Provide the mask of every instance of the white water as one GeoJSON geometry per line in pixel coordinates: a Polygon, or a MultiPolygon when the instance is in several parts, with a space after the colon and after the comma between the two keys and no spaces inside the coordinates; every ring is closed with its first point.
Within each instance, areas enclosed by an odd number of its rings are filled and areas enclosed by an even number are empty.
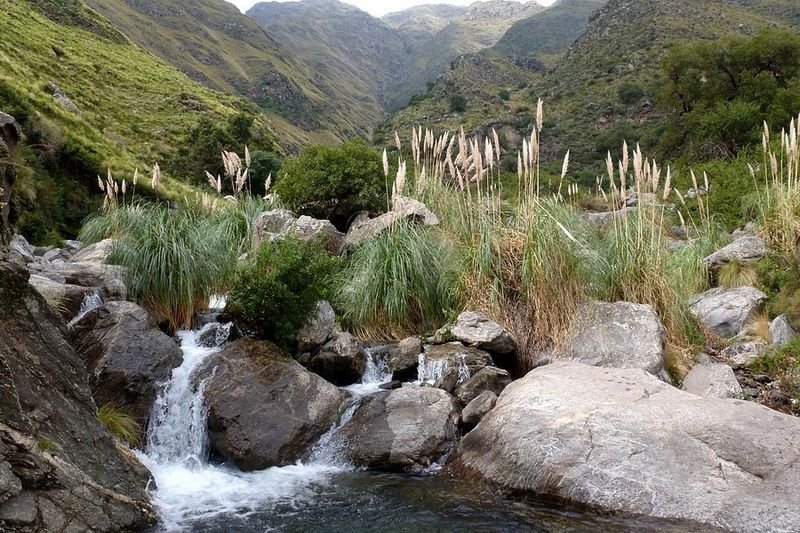
{"type": "Polygon", "coordinates": [[[102,306],[104,302],[100,294],[96,290],[86,294],[81,304],[79,311],[74,318],[67,325],[72,326],[76,324],[89,312],[102,306]]]}
{"type": "Polygon", "coordinates": [[[369,348],[365,350],[365,369],[362,375],[362,380],[360,384],[356,384],[343,388],[347,391],[357,397],[376,393],[380,391],[379,386],[392,381],[392,373],[389,369],[389,361],[388,354],[382,353],[380,348],[369,348]]]}
{"type": "MultiPolygon", "coordinates": [[[[447,371],[449,367],[449,363],[447,359],[437,359],[429,362],[425,353],[420,353],[418,360],[418,377],[417,382],[432,385],[436,383],[447,371]]],[[[458,362],[459,384],[471,378],[469,369],[466,363],[466,357],[462,354],[458,354],[457,358],[458,362]]]]}
{"type": "MultiPolygon", "coordinates": [[[[153,474],[157,487],[153,495],[154,502],[158,508],[164,531],[191,531],[193,521],[224,515],[245,516],[249,513],[282,504],[296,504],[313,498],[312,486],[323,483],[333,474],[342,471],[342,467],[329,460],[334,454],[325,450],[322,440],[314,452],[317,459],[308,463],[270,469],[252,473],[244,473],[229,467],[208,464],[208,440],[206,432],[206,411],[203,401],[203,385],[194,388],[192,374],[220,349],[197,346],[196,339],[201,332],[180,332],[184,357],[182,365],[173,371],[172,378],[154,405],[145,451],[139,453],[140,458],[153,474]]],[[[328,443],[331,435],[326,435],[328,443]]]]}

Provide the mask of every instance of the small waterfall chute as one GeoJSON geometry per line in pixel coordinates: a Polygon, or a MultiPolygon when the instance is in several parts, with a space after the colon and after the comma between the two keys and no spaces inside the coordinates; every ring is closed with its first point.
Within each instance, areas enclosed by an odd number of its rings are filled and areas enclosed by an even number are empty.
{"type": "Polygon", "coordinates": [[[68,323],[69,326],[73,326],[79,322],[84,316],[93,310],[103,306],[104,301],[98,290],[94,290],[86,293],[82,302],[79,310],[75,317],[68,323]]]}

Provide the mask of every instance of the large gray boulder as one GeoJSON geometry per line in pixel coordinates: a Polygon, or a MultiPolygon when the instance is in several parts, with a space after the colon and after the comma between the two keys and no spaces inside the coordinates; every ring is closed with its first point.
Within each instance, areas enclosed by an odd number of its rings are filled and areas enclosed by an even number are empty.
{"type": "Polygon", "coordinates": [[[330,221],[315,219],[306,215],[298,217],[290,211],[283,209],[278,209],[262,213],[256,220],[253,227],[253,246],[256,250],[263,242],[276,242],[282,240],[291,235],[302,241],[306,241],[321,238],[326,239],[329,251],[335,253],[340,250],[345,237],[330,221]]]}
{"type": "Polygon", "coordinates": [[[723,338],[730,338],[735,336],[743,330],[752,314],[767,297],[764,293],[752,287],[741,287],[737,288],[715,288],[691,298],[689,302],[691,312],[707,327],[723,338]]]}
{"type": "Polygon", "coordinates": [[[462,413],[462,420],[465,427],[470,429],[474,427],[495,407],[498,397],[493,391],[485,390],[470,402],[464,409],[462,413]]]}
{"type": "Polygon", "coordinates": [[[451,464],[454,471],[472,478],[478,477],[505,490],[561,499],[601,510],[689,521],[739,532],[768,533],[795,532],[800,521],[800,420],[756,404],[738,400],[705,399],[673,388],[641,370],[592,367],[573,362],[558,362],[535,370],[506,388],[492,411],[462,441],[451,464]]]}
{"type": "Polygon", "coordinates": [[[365,354],[361,342],[349,333],[344,332],[338,334],[335,338],[323,346],[318,353],[312,356],[308,364],[309,369],[325,379],[338,386],[346,386],[359,382],[364,372],[365,354]]]}
{"type": "Polygon", "coordinates": [[[750,341],[748,342],[736,343],[723,349],[720,353],[720,357],[728,362],[732,366],[737,369],[746,367],[764,354],[768,347],[767,343],[759,341],[750,341]]]}
{"type": "Polygon", "coordinates": [[[372,219],[360,217],[350,227],[343,243],[345,249],[352,249],[388,230],[401,221],[417,221],[428,226],[435,226],[439,224],[438,217],[422,203],[411,198],[396,196],[393,200],[392,210],[372,219]]]}
{"type": "Polygon", "coordinates": [[[682,389],[687,392],[708,398],[736,398],[741,396],[743,392],[741,387],[731,367],[727,365],[718,363],[710,364],[696,364],[684,379],[682,389]]]}
{"type": "Polygon", "coordinates": [[[260,214],[254,223],[253,232],[253,249],[257,250],[263,242],[269,242],[281,235],[285,234],[285,228],[297,219],[295,215],[291,211],[284,209],[274,209],[260,214]]]}
{"type": "Polygon", "coordinates": [[[357,466],[389,471],[420,472],[450,452],[455,445],[460,409],[454,398],[443,390],[427,387],[404,387],[390,392],[381,393],[366,398],[350,420],[335,433],[334,442],[340,443],[346,458],[357,466]]]}
{"type": "Polygon", "coordinates": [[[81,247],[77,252],[72,255],[71,260],[72,262],[83,263],[94,263],[105,264],[113,249],[115,242],[114,240],[109,238],[98,242],[81,247]]]}
{"type": "Polygon", "coordinates": [[[335,313],[331,305],[326,301],[321,301],[317,303],[315,310],[297,334],[298,351],[302,352],[313,351],[325,344],[331,338],[336,322],[335,313]]]}
{"type": "Polygon", "coordinates": [[[208,423],[209,435],[213,449],[242,470],[248,471],[293,464],[305,456],[313,445],[336,421],[346,395],[335,386],[304,368],[271,343],[246,338],[228,345],[212,359],[211,364],[197,377],[212,376],[206,383],[205,400],[208,410],[208,423]]]}
{"type": "Polygon", "coordinates": [[[663,355],[664,353],[665,333],[663,324],[653,308],[647,305],[624,302],[610,303],[590,302],[581,309],[567,338],[568,342],[556,356],[579,361],[588,365],[617,368],[636,368],[644,370],[668,382],[670,378],[665,371],[663,355]]]}
{"type": "Polygon", "coordinates": [[[68,321],[77,315],[87,294],[92,292],[94,289],[69,284],[56,282],[49,278],[31,273],[29,280],[30,285],[35,288],[54,309],[59,312],[64,319],[68,321]]]}
{"type": "Polygon", "coordinates": [[[485,391],[490,391],[499,396],[502,392],[512,381],[511,375],[505,370],[494,367],[488,366],[481,369],[470,378],[457,387],[454,394],[462,405],[465,406],[485,391]]]}
{"type": "Polygon", "coordinates": [[[465,311],[458,316],[455,324],[451,329],[451,333],[454,339],[470,346],[474,346],[480,349],[499,354],[508,354],[516,352],[517,345],[510,333],[497,323],[491,320],[485,315],[479,312],[471,311],[465,311]]]}
{"type": "Polygon", "coordinates": [[[16,260],[23,264],[35,262],[34,249],[22,235],[15,235],[9,245],[9,255],[16,260]]]}
{"type": "Polygon", "coordinates": [[[161,385],[168,381],[172,370],[182,363],[182,352],[174,340],[162,332],[144,309],[131,302],[110,302],[85,314],[77,323],[73,324],[70,339],[75,349],[82,357],[90,376],[90,384],[95,400],[99,405],[113,404],[138,420],[144,428],[161,385]]]}
{"type": "Polygon", "coordinates": [[[417,337],[409,337],[399,342],[396,346],[392,347],[389,353],[389,369],[392,373],[394,379],[401,381],[414,381],[418,376],[418,372],[419,356],[423,349],[421,339],[417,337]]]}
{"type": "Polygon", "coordinates": [[[98,420],[84,364],[65,338],[66,327],[63,321],[29,285],[26,271],[18,266],[0,261],[0,368],[0,530],[8,533],[40,531],[76,531],[109,532],[145,530],[157,520],[146,490],[150,475],[131,452],[115,441],[98,420]]]}
{"type": "Polygon", "coordinates": [[[710,269],[717,270],[726,264],[734,261],[744,264],[754,263],[763,258],[769,251],[766,244],[762,238],[754,235],[746,235],[708,256],[703,260],[710,269]]]}
{"type": "Polygon", "coordinates": [[[29,265],[31,272],[55,281],[90,288],[100,287],[121,282],[123,275],[122,267],[94,262],[59,262],[48,263],[40,262],[29,265]]]}

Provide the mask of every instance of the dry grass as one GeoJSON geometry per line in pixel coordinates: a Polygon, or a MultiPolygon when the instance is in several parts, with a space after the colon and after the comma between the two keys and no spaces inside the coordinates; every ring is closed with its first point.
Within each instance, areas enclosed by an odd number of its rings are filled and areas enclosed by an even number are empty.
{"type": "Polygon", "coordinates": [[[769,329],[771,321],[767,312],[762,311],[753,315],[748,322],[745,328],[744,333],[750,340],[768,343],[772,342],[771,334],[769,329]]]}
{"type": "Polygon", "coordinates": [[[753,286],[759,281],[759,275],[754,265],[748,264],[744,264],[738,261],[731,261],[721,267],[717,274],[717,278],[718,286],[728,288],[733,288],[749,286],[753,286]]]}

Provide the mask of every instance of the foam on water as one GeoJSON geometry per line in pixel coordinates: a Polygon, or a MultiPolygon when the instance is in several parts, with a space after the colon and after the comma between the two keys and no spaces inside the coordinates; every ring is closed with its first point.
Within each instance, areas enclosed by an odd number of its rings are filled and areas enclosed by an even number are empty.
{"type": "Polygon", "coordinates": [[[70,326],[77,324],[83,317],[91,311],[102,306],[104,302],[98,291],[92,291],[85,295],[78,313],[76,315],[68,324],[70,326]]]}
{"type": "Polygon", "coordinates": [[[345,387],[343,389],[358,397],[374,394],[380,391],[379,385],[392,381],[392,373],[389,369],[389,358],[383,347],[365,349],[365,365],[361,383],[345,387]]]}

